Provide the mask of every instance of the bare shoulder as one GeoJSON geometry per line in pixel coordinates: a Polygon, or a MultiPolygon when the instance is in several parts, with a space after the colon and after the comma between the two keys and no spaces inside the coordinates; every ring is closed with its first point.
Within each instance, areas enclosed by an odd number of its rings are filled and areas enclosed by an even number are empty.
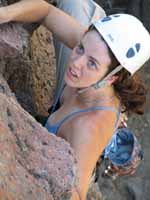
{"type": "Polygon", "coordinates": [[[95,111],[93,112],[87,113],[86,115],[84,114],[75,118],[73,124],[73,128],[72,126],[73,133],[71,133],[75,135],[75,139],[76,145],[79,141],[79,144],[89,145],[89,148],[97,150],[97,153],[101,153],[108,142],[112,136],[114,130],[114,126],[116,118],[115,114],[111,112],[102,111],[98,112],[99,111],[95,111]],[[83,142],[84,140],[84,144],[83,142]]]}

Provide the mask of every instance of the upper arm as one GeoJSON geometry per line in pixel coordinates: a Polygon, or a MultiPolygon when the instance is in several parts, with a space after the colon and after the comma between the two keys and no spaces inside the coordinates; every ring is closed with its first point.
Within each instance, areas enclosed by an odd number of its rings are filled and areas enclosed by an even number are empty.
{"type": "Polygon", "coordinates": [[[82,26],[72,17],[65,13],[59,9],[49,4],[49,11],[48,15],[44,18],[43,25],[47,27],[57,38],[67,46],[70,48],[74,48],[74,47],[80,40],[87,28],[82,26]]]}

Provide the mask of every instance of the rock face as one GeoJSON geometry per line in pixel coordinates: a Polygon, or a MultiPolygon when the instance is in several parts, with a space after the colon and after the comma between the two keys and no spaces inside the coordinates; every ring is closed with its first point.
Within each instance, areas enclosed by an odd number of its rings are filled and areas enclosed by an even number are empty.
{"type": "Polygon", "coordinates": [[[0,71],[3,75],[7,81],[11,89],[15,94],[20,104],[30,113],[34,116],[38,114],[43,115],[47,115],[47,111],[50,105],[52,99],[54,86],[55,86],[55,63],[54,52],[52,38],[51,34],[43,28],[41,27],[36,31],[34,33],[31,38],[31,33],[26,29],[24,24],[14,24],[6,24],[0,26],[0,35],[1,33],[0,42],[0,71]]]}
{"type": "MultiPolygon", "coordinates": [[[[39,23],[27,24],[10,23],[0,25],[0,71],[3,75],[7,81],[11,89],[15,94],[19,102],[28,112],[34,116],[39,115],[46,116],[48,115],[47,111],[50,106],[53,99],[53,92],[55,85],[55,57],[53,45],[53,41],[51,33],[42,27],[43,26],[39,27],[39,23]]],[[[7,5],[7,3],[12,3],[17,1],[11,0],[7,1],[3,0],[4,1],[0,1],[0,5],[7,5]]]]}
{"type": "Polygon", "coordinates": [[[13,200],[18,199],[23,200],[27,199],[46,200],[50,200],[54,199],[58,200],[63,199],[70,199],[71,191],[72,188],[75,184],[76,170],[75,165],[75,161],[72,150],[69,145],[64,140],[49,134],[45,128],[44,128],[38,123],[24,110],[21,107],[17,102],[14,96],[10,91],[6,83],[2,77],[0,77],[0,199],[4,200],[6,199],[13,200]]]}
{"type": "Polygon", "coordinates": [[[44,28],[45,27],[40,26],[33,34],[31,38],[31,57],[32,63],[30,67],[31,67],[32,75],[32,91],[35,93],[31,96],[34,100],[34,109],[37,115],[47,115],[47,111],[53,99],[53,97],[56,79],[55,76],[56,71],[55,56],[53,44],[53,39],[51,33],[44,28]]]}

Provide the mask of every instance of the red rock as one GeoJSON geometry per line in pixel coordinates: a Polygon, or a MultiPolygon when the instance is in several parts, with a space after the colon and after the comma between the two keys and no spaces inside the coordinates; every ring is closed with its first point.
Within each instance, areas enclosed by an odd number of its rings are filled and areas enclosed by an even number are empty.
{"type": "Polygon", "coordinates": [[[3,93],[0,89],[0,199],[8,199],[12,200],[21,199],[51,200],[53,199],[59,200],[65,198],[65,200],[70,199],[71,192],[70,192],[75,183],[76,174],[75,159],[70,145],[64,140],[48,133],[48,131],[38,123],[19,105],[14,97],[11,93],[5,81],[1,77],[0,86],[1,88],[3,85],[3,93]]]}

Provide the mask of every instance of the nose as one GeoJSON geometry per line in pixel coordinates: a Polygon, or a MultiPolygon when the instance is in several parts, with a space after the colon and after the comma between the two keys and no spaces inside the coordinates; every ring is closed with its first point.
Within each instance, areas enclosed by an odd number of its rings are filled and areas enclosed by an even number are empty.
{"type": "Polygon", "coordinates": [[[75,68],[79,70],[79,69],[83,68],[86,64],[86,59],[85,55],[81,55],[76,57],[75,57],[73,61],[73,64],[75,68]]]}

